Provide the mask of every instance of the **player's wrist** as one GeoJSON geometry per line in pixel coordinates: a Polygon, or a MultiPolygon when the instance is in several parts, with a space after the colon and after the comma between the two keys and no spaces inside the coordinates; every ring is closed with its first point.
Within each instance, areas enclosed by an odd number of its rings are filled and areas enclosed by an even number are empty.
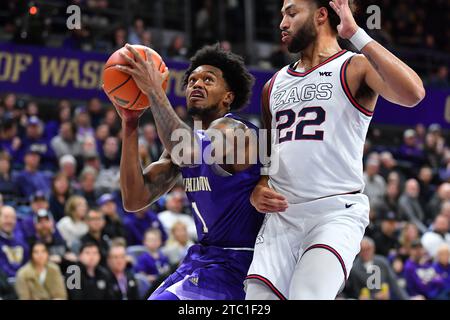
{"type": "Polygon", "coordinates": [[[349,38],[350,42],[355,46],[358,51],[360,51],[367,45],[371,42],[374,41],[373,38],[370,37],[365,30],[359,27],[357,27],[357,29],[353,36],[349,38]]]}

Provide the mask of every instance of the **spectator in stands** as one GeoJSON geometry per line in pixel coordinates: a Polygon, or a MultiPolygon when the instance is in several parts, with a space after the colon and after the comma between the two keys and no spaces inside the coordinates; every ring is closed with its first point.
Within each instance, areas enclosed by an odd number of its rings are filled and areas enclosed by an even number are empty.
{"type": "Polygon", "coordinates": [[[406,261],[404,269],[404,276],[406,280],[407,290],[410,296],[422,296],[427,299],[432,299],[437,297],[445,286],[442,279],[436,272],[431,261],[425,252],[420,241],[414,241],[411,246],[410,254],[410,258],[406,261]]]}
{"type": "Polygon", "coordinates": [[[0,268],[0,300],[15,300],[18,298],[17,297],[14,286],[10,283],[9,284],[7,275],[2,271],[2,268],[0,268]]]}
{"type": "Polygon", "coordinates": [[[104,194],[97,200],[97,204],[100,210],[104,215],[106,223],[104,229],[104,233],[112,239],[117,238],[125,238],[126,236],[125,228],[121,220],[121,218],[117,210],[117,206],[114,198],[112,194],[104,194]]]}
{"type": "Polygon", "coordinates": [[[437,69],[432,75],[429,81],[428,80],[428,84],[430,87],[442,89],[450,87],[449,74],[449,70],[447,66],[446,65],[442,65],[437,67],[437,69]]]}
{"type": "Polygon", "coordinates": [[[50,194],[50,185],[49,178],[41,171],[39,171],[39,166],[41,157],[39,151],[35,149],[35,146],[31,146],[27,151],[25,155],[25,169],[18,173],[14,180],[19,190],[22,197],[28,198],[36,192],[41,191],[46,194],[50,194]]]}
{"type": "Polygon", "coordinates": [[[100,123],[96,130],[95,141],[96,139],[96,149],[102,151],[102,147],[108,137],[111,136],[110,129],[110,127],[105,123],[100,123]]]}
{"type": "Polygon", "coordinates": [[[35,222],[35,234],[27,239],[28,244],[31,245],[36,242],[41,242],[45,244],[49,252],[49,261],[50,261],[59,265],[64,269],[71,262],[76,262],[77,258],[68,248],[64,240],[55,228],[55,223],[52,214],[48,210],[40,209],[34,218],[35,222]]]}
{"type": "Polygon", "coordinates": [[[77,157],[81,155],[82,149],[82,144],[80,140],[76,134],[76,130],[73,123],[69,121],[64,122],[60,125],[59,134],[51,140],[51,145],[58,159],[65,155],[71,155],[77,157]]]}
{"type": "Polygon", "coordinates": [[[87,214],[86,219],[87,224],[89,229],[87,234],[81,237],[80,241],[74,243],[73,248],[73,252],[78,252],[81,246],[86,243],[92,243],[96,244],[100,251],[101,259],[100,264],[105,267],[110,244],[110,240],[109,236],[104,233],[105,221],[103,213],[95,209],[90,209],[87,214]]]}
{"type": "Polygon", "coordinates": [[[392,299],[405,300],[409,298],[407,293],[398,285],[398,280],[387,259],[383,256],[375,254],[376,248],[375,244],[372,239],[365,237],[361,243],[361,249],[360,253],[353,263],[353,267],[350,274],[346,290],[352,298],[382,300],[387,300],[392,299]],[[374,282],[373,275],[376,267],[379,271],[377,274],[378,278],[374,282]]]}
{"type": "Polygon", "coordinates": [[[98,173],[101,169],[101,165],[100,158],[97,152],[90,152],[85,154],[84,155],[84,166],[85,168],[90,167],[97,171],[98,173]]]}
{"type": "Polygon", "coordinates": [[[436,217],[440,212],[443,204],[449,201],[450,201],[450,183],[446,182],[446,183],[441,184],[438,188],[437,192],[433,197],[427,207],[429,214],[430,217],[436,217]]]}
{"type": "Polygon", "coordinates": [[[77,162],[75,158],[71,155],[67,154],[69,155],[65,155],[60,158],[59,163],[60,172],[66,176],[69,181],[69,185],[71,190],[76,191],[80,189],[80,185],[78,181],[77,180],[77,162]]]}
{"type": "Polygon", "coordinates": [[[159,142],[157,134],[155,125],[151,123],[145,125],[142,129],[142,133],[141,142],[142,143],[147,146],[147,149],[152,161],[152,162],[157,161],[160,157],[162,153],[162,147],[160,143],[159,142]]]}
{"type": "Polygon", "coordinates": [[[45,210],[49,210],[49,204],[46,195],[41,191],[37,191],[30,199],[31,213],[30,215],[21,220],[20,227],[25,240],[35,235],[36,230],[35,229],[35,218],[40,210],[44,209],[45,210]]]}
{"type": "Polygon", "coordinates": [[[140,45],[141,43],[142,36],[145,31],[145,24],[143,19],[139,17],[134,20],[133,26],[128,30],[128,43],[134,45],[140,45]]]}
{"type": "Polygon", "coordinates": [[[427,130],[424,124],[420,123],[418,123],[415,128],[416,134],[416,138],[417,144],[420,149],[424,149],[425,147],[425,142],[426,138],[427,130]]]}
{"type": "Polygon", "coordinates": [[[424,152],[426,161],[428,165],[435,169],[439,168],[442,161],[444,150],[444,144],[439,137],[431,132],[426,133],[424,152]]]}
{"type": "Polygon", "coordinates": [[[12,158],[17,159],[19,158],[21,150],[22,142],[21,138],[19,137],[17,123],[14,119],[10,118],[4,118],[1,124],[0,129],[0,145],[1,149],[8,153],[12,158]]]}
{"type": "Polygon", "coordinates": [[[449,223],[448,218],[442,215],[438,215],[435,219],[430,231],[429,229],[422,237],[421,241],[423,246],[430,257],[435,258],[439,248],[442,244],[446,244],[450,245],[450,240],[449,223]]]}
{"type": "Polygon", "coordinates": [[[403,177],[396,161],[391,152],[385,151],[380,154],[380,165],[379,174],[386,180],[391,172],[397,172],[400,176],[401,181],[403,182],[403,177]]]}
{"type": "Polygon", "coordinates": [[[73,243],[78,240],[84,235],[88,232],[88,227],[85,221],[85,217],[88,209],[87,202],[85,198],[81,196],[74,195],[70,197],[67,201],[65,208],[65,216],[56,225],[59,232],[63,238],[66,242],[69,248],[72,247],[73,243]]]}
{"type": "Polygon", "coordinates": [[[110,129],[111,135],[116,136],[117,136],[119,132],[121,129],[121,122],[119,117],[115,109],[113,108],[108,108],[105,112],[105,117],[104,115],[103,123],[107,125],[110,129]]]}
{"type": "Polygon", "coordinates": [[[379,160],[376,158],[369,158],[366,163],[366,169],[364,175],[364,181],[366,186],[364,190],[364,194],[368,196],[370,201],[371,207],[379,208],[383,202],[383,198],[385,193],[386,187],[386,183],[382,176],[379,173],[379,160]]]}
{"type": "Polygon", "coordinates": [[[99,126],[103,117],[104,112],[102,104],[99,98],[95,97],[89,100],[88,105],[87,107],[90,118],[91,118],[93,127],[96,128],[99,126]]]}
{"type": "Polygon", "coordinates": [[[16,228],[17,220],[15,209],[9,206],[4,206],[0,208],[0,267],[8,277],[14,277],[18,269],[26,263],[29,257],[28,247],[23,238],[15,235],[14,230],[16,228]]]}
{"type": "MultiPolygon", "coordinates": [[[[419,198],[422,208],[426,208],[426,206],[429,202],[436,191],[436,186],[432,184],[433,176],[433,172],[431,168],[427,166],[423,166],[419,172],[418,179],[420,190],[419,198]]],[[[428,211],[427,214],[426,223],[429,224],[432,220],[433,217],[430,217],[428,211]]]]}
{"type": "Polygon", "coordinates": [[[424,211],[420,203],[419,199],[420,187],[418,182],[414,179],[409,179],[406,183],[404,192],[399,200],[399,212],[402,217],[402,219],[411,222],[415,224],[422,233],[426,232],[427,228],[424,224],[426,216],[424,211]]]}
{"type": "Polygon", "coordinates": [[[17,161],[22,162],[24,161],[25,152],[31,148],[33,148],[41,155],[40,164],[42,169],[46,169],[51,170],[55,169],[55,161],[56,159],[54,151],[51,146],[50,142],[44,135],[44,129],[43,124],[41,120],[35,116],[33,116],[27,119],[26,132],[25,136],[22,141],[21,151],[18,155],[17,161]]]}
{"type": "Polygon", "coordinates": [[[384,197],[383,202],[378,209],[380,209],[386,211],[392,211],[398,214],[399,210],[399,202],[400,194],[399,185],[396,183],[389,182],[386,187],[386,192],[384,197]]]}
{"type": "Polygon", "coordinates": [[[447,201],[442,204],[441,209],[439,214],[445,216],[449,221],[449,225],[450,223],[450,201],[447,201]]]}
{"type": "Polygon", "coordinates": [[[149,252],[142,253],[138,258],[135,265],[135,271],[141,273],[145,274],[150,283],[152,283],[159,278],[170,271],[170,264],[168,259],[162,252],[161,248],[162,244],[161,231],[158,229],[150,229],[145,232],[143,245],[144,244],[148,251],[149,252]]]}
{"type": "Polygon", "coordinates": [[[60,125],[65,122],[70,122],[72,114],[71,112],[72,108],[70,101],[65,99],[63,99],[58,102],[57,111],[58,109],[58,115],[57,119],[50,119],[46,121],[45,126],[45,134],[46,138],[50,140],[57,136],[60,130],[60,125]]]}
{"type": "Polygon", "coordinates": [[[95,207],[98,196],[98,192],[96,189],[96,183],[98,172],[94,168],[90,167],[85,167],[80,175],[80,189],[77,193],[82,196],[87,200],[89,207],[95,207]]]}
{"type": "Polygon", "coordinates": [[[92,128],[90,115],[89,114],[86,108],[86,107],[81,106],[83,107],[78,107],[75,111],[75,123],[77,130],[77,138],[81,141],[83,141],[87,136],[93,137],[95,134],[94,129],[92,128]]]}
{"type": "Polygon", "coordinates": [[[438,299],[450,300],[450,248],[448,244],[443,244],[438,248],[434,264],[434,268],[437,274],[443,279],[444,283],[444,288],[439,295],[438,299]]]}
{"type": "Polygon", "coordinates": [[[161,230],[163,242],[167,240],[167,235],[165,231],[163,226],[157,216],[154,212],[148,209],[144,209],[137,212],[131,214],[127,214],[124,219],[124,223],[127,236],[127,242],[128,246],[137,245],[141,245],[144,240],[144,235],[147,230],[151,228],[156,228],[161,230]]]}
{"type": "Polygon", "coordinates": [[[53,177],[52,186],[52,192],[49,199],[49,208],[53,215],[57,223],[64,216],[64,207],[67,200],[71,196],[71,191],[68,177],[63,173],[58,173],[53,177]]]}
{"type": "Polygon", "coordinates": [[[112,284],[111,282],[112,292],[112,298],[115,300],[138,300],[140,299],[137,282],[132,271],[127,269],[127,264],[126,249],[123,244],[117,244],[113,243],[109,249],[108,258],[108,266],[111,274],[112,284]]]}
{"type": "Polygon", "coordinates": [[[35,242],[31,247],[31,260],[17,272],[16,283],[16,290],[20,300],[67,300],[67,293],[64,280],[59,267],[55,264],[49,261],[49,252],[45,244],[41,242],[35,242]]]}
{"type": "Polygon", "coordinates": [[[178,34],[174,36],[168,49],[167,50],[167,56],[172,59],[175,60],[187,60],[187,55],[188,51],[185,45],[184,41],[185,41],[183,36],[178,34]]]}
{"type": "Polygon", "coordinates": [[[442,129],[441,125],[437,123],[432,123],[428,128],[428,133],[429,133],[436,138],[437,142],[437,146],[436,147],[439,153],[440,152],[444,151],[446,144],[445,138],[443,135],[442,129]]]}
{"type": "Polygon", "coordinates": [[[187,226],[181,221],[176,221],[173,225],[171,229],[170,235],[165,245],[162,250],[164,254],[168,257],[169,261],[172,266],[177,266],[183,260],[186,255],[188,250],[194,243],[190,238],[187,230],[187,226]]]}
{"type": "Polygon", "coordinates": [[[398,227],[397,217],[395,213],[391,211],[382,212],[378,219],[381,220],[381,225],[379,230],[373,234],[373,238],[375,245],[377,254],[387,257],[395,252],[398,248],[399,244],[396,232],[397,232],[397,225],[398,227]]]}
{"type": "Polygon", "coordinates": [[[141,45],[146,46],[151,48],[155,48],[155,46],[153,43],[153,38],[152,34],[149,30],[145,30],[142,35],[141,38],[141,45]]]}
{"type": "Polygon", "coordinates": [[[181,221],[187,226],[188,234],[191,239],[196,240],[197,236],[195,224],[194,220],[191,216],[184,213],[183,209],[185,201],[185,195],[179,192],[173,192],[168,194],[166,198],[166,210],[158,214],[158,217],[164,227],[165,231],[169,233],[173,226],[177,221],[181,221]]]}
{"type": "Polygon", "coordinates": [[[17,108],[17,96],[13,93],[7,93],[4,98],[0,106],[0,113],[3,118],[5,118],[17,120],[20,118],[18,117],[17,116],[17,112],[19,108],[17,108]]]}
{"type": "Polygon", "coordinates": [[[401,259],[402,262],[406,261],[409,258],[410,254],[410,250],[413,242],[419,240],[420,240],[420,236],[419,231],[416,225],[412,223],[406,223],[403,227],[399,239],[400,246],[397,252],[397,256],[401,259]]]}
{"type": "Polygon", "coordinates": [[[127,32],[125,28],[121,27],[119,27],[114,31],[113,40],[113,50],[117,50],[123,47],[124,47],[127,42],[127,32]]]}
{"type": "Polygon", "coordinates": [[[3,196],[5,201],[9,201],[14,200],[19,196],[18,189],[14,181],[12,176],[11,165],[11,156],[6,152],[0,152],[0,192],[3,196]]]}
{"type": "Polygon", "coordinates": [[[404,141],[403,145],[399,148],[398,153],[398,158],[407,162],[414,167],[418,167],[422,165],[424,161],[424,154],[422,150],[417,146],[416,133],[414,129],[409,129],[404,132],[404,141]]]}
{"type": "Polygon", "coordinates": [[[105,169],[109,169],[111,167],[119,167],[120,163],[120,158],[119,141],[117,137],[111,136],[105,140],[103,147],[103,151],[101,161],[105,169]]]}
{"type": "Polygon", "coordinates": [[[34,116],[39,117],[39,107],[36,101],[30,100],[26,105],[25,114],[23,115],[27,118],[34,116]]]}
{"type": "MultiPolygon", "coordinates": [[[[99,249],[95,243],[85,243],[80,250],[78,267],[80,267],[80,287],[72,286],[68,286],[69,298],[71,300],[110,300],[112,297],[111,282],[107,271],[99,265],[101,257],[99,249]]],[[[66,281],[69,282],[71,274],[67,272],[66,277],[66,281]]]]}

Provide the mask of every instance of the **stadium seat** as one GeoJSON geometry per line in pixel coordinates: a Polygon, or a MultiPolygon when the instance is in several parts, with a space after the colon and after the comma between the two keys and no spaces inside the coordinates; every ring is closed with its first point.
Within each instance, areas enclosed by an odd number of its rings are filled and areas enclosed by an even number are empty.
{"type": "Polygon", "coordinates": [[[127,248],[127,255],[131,256],[134,262],[136,262],[139,256],[144,253],[148,251],[146,247],[141,245],[134,245],[136,246],[131,246],[127,248]]]}
{"type": "Polygon", "coordinates": [[[148,297],[146,296],[151,286],[151,285],[146,276],[142,274],[137,273],[136,275],[135,273],[135,278],[137,282],[139,292],[139,296],[143,299],[147,299],[148,297]]]}

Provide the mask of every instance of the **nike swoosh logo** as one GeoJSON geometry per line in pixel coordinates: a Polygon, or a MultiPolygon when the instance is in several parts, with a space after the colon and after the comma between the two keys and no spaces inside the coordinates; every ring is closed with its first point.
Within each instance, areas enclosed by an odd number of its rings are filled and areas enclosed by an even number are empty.
{"type": "Polygon", "coordinates": [[[347,204],[345,205],[346,209],[348,209],[357,204],[355,203],[351,204],[347,204]]]}

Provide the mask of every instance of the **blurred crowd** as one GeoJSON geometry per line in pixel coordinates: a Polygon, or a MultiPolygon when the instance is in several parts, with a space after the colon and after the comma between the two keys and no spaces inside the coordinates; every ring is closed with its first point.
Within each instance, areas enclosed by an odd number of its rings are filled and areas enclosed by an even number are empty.
{"type": "MultiPolygon", "coordinates": [[[[172,191],[150,207],[135,213],[126,213],[123,208],[119,186],[119,171],[121,147],[121,126],[116,111],[112,108],[105,110],[97,99],[92,99],[87,106],[75,107],[65,100],[59,102],[56,120],[41,121],[37,102],[29,101],[24,108],[19,108],[15,94],[6,94],[0,105],[0,194],[0,299],[143,299],[170,273],[176,268],[188,249],[196,240],[195,226],[181,181],[176,184],[172,191]]],[[[162,149],[153,123],[144,123],[140,130],[139,147],[142,167],[159,159],[162,149]]]]}
{"type": "MultiPolygon", "coordinates": [[[[270,44],[271,49],[246,52],[245,33],[235,30],[245,30],[245,10],[244,0],[223,0],[220,5],[212,0],[191,0],[191,7],[181,6],[177,0],[170,0],[145,2],[109,0],[56,0],[39,3],[37,15],[28,15],[30,1],[5,0],[0,3],[0,40],[54,47],[58,46],[76,50],[97,51],[110,53],[127,43],[140,44],[154,48],[166,58],[186,60],[199,48],[206,43],[221,42],[224,48],[234,51],[246,57],[247,63],[264,68],[280,68],[291,62],[294,57],[288,54],[286,47],[281,44],[278,29],[280,20],[278,0],[261,0],[255,8],[255,42],[270,44]],[[66,26],[67,7],[73,4],[80,6],[82,14],[82,29],[68,30],[66,26]],[[163,29],[171,31],[164,35],[157,33],[159,20],[163,29]],[[158,17],[158,6],[163,10],[164,16],[158,17]]],[[[450,25],[442,22],[450,20],[450,3],[446,0],[436,0],[431,7],[426,0],[399,1],[389,0],[376,1],[370,0],[356,0],[358,24],[366,28],[368,20],[375,11],[365,12],[372,5],[377,5],[381,10],[380,29],[369,30],[372,36],[393,51],[420,73],[428,85],[440,88],[450,88],[449,68],[450,64],[450,25]]],[[[345,48],[348,43],[341,43],[345,48]]]]}
{"type": "Polygon", "coordinates": [[[380,300],[395,299],[450,299],[450,149],[447,138],[438,124],[432,124],[427,128],[420,124],[403,132],[403,142],[396,145],[381,143],[383,133],[376,129],[371,132],[365,146],[364,171],[365,188],[364,193],[369,197],[371,206],[370,223],[366,231],[366,235],[361,244],[361,252],[356,259],[345,290],[342,297],[358,299],[376,299],[380,300]]]}

